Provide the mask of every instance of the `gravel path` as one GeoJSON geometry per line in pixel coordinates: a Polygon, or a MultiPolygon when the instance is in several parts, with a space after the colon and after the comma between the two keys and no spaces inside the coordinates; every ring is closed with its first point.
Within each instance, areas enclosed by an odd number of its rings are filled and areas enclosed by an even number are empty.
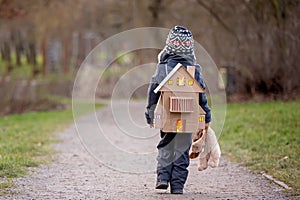
{"type": "MultiPolygon", "coordinates": [[[[95,139],[88,140],[80,139],[76,131],[76,127],[72,125],[63,132],[56,135],[61,138],[62,142],[54,146],[58,153],[53,156],[53,164],[46,166],[41,166],[33,171],[29,176],[21,178],[15,180],[16,188],[10,189],[10,195],[0,197],[0,199],[114,199],[129,199],[133,200],[146,199],[183,199],[185,200],[192,199],[288,199],[282,191],[282,189],[271,183],[263,177],[252,173],[244,167],[239,166],[230,162],[222,157],[218,168],[212,169],[208,169],[202,172],[197,172],[197,161],[192,161],[189,168],[190,172],[188,180],[185,187],[185,193],[182,195],[173,195],[166,191],[158,191],[154,189],[156,177],[155,172],[141,173],[137,174],[133,173],[120,172],[120,170],[126,171],[127,169],[142,170],[140,166],[135,169],[136,165],[155,166],[154,158],[155,153],[150,153],[152,157],[146,161],[139,158],[139,154],[136,154],[140,162],[127,163],[131,158],[127,159],[122,155],[125,161],[123,163],[118,160],[119,152],[111,149],[110,147],[100,148],[99,155],[95,156],[95,152],[90,147],[92,141],[103,142],[100,146],[104,145],[106,135],[96,134],[99,140],[95,139]],[[84,148],[83,143],[87,146],[90,153],[84,148]],[[117,160],[117,162],[109,162],[112,160],[117,160]]],[[[148,146],[134,141],[134,136],[121,138],[123,141],[111,140],[110,144],[122,146],[126,144],[130,147],[133,142],[136,146],[132,149],[128,148],[132,156],[136,150],[143,151],[154,150],[158,139],[158,133],[147,140],[148,146]],[[132,141],[127,141],[131,138],[132,141]]],[[[111,121],[115,121],[111,108],[104,108],[97,115],[102,127],[103,131],[109,131],[112,135],[117,133],[120,129],[115,129],[111,121]]],[[[141,125],[144,121],[143,117],[144,103],[133,103],[128,110],[134,113],[131,118],[131,121],[137,121],[140,128],[146,128],[141,125]]],[[[81,128],[90,133],[98,129],[94,123],[94,115],[92,115],[81,118],[77,124],[77,131],[81,128]]],[[[122,126],[122,120],[117,126],[122,126]]],[[[151,130],[151,134],[158,130],[151,130]]],[[[91,137],[87,133],[86,137],[91,137]]]]}

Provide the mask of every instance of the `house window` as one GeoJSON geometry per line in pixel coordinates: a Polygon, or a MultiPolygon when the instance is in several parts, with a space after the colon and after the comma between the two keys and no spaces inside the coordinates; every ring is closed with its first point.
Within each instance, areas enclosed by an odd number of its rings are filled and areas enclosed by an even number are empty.
{"type": "Polygon", "coordinates": [[[177,85],[180,86],[185,86],[185,77],[177,77],[177,85]]]}
{"type": "Polygon", "coordinates": [[[191,97],[170,97],[170,112],[182,112],[187,113],[192,112],[194,111],[194,107],[195,99],[191,97]]]}
{"type": "Polygon", "coordinates": [[[199,122],[204,122],[204,118],[205,120],[204,116],[200,116],[199,118],[199,122]]]}

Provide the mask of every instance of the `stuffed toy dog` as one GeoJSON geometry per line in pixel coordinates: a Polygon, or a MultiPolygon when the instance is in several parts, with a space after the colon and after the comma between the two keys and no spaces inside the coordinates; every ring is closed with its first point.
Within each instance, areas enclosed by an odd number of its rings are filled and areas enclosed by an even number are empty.
{"type": "Polygon", "coordinates": [[[206,130],[202,130],[198,132],[193,135],[193,140],[192,147],[190,153],[190,158],[193,159],[199,156],[199,160],[198,169],[200,171],[207,169],[208,166],[214,168],[218,166],[221,153],[220,147],[217,140],[215,133],[211,128],[208,128],[206,132],[206,130]]]}

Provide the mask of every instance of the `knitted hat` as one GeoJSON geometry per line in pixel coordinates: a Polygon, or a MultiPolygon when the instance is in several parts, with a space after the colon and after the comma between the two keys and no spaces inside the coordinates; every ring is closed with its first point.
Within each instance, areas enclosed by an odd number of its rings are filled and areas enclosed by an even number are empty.
{"type": "Polygon", "coordinates": [[[166,48],[167,53],[172,54],[182,54],[193,55],[194,53],[194,42],[192,33],[189,30],[182,26],[175,26],[175,27],[171,29],[168,36],[166,41],[166,45],[165,50],[166,48]]]}

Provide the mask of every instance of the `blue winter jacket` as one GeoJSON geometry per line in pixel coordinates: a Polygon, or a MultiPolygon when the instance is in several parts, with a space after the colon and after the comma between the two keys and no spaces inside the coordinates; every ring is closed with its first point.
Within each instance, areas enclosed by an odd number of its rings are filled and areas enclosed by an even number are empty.
{"type": "MultiPolygon", "coordinates": [[[[160,92],[154,93],[155,88],[156,88],[173,68],[179,63],[180,63],[185,67],[190,66],[194,66],[196,67],[195,72],[195,78],[199,83],[202,87],[204,89],[206,88],[201,72],[201,68],[197,63],[196,65],[194,57],[192,57],[184,55],[171,55],[164,53],[161,57],[155,73],[152,77],[150,83],[148,90],[148,105],[147,105],[145,114],[147,121],[148,124],[153,124],[154,115],[154,111],[160,95],[160,92]]],[[[207,123],[211,122],[211,111],[208,105],[208,103],[207,98],[205,93],[199,93],[199,104],[203,109],[206,113],[205,118],[205,122],[207,123]]]]}

